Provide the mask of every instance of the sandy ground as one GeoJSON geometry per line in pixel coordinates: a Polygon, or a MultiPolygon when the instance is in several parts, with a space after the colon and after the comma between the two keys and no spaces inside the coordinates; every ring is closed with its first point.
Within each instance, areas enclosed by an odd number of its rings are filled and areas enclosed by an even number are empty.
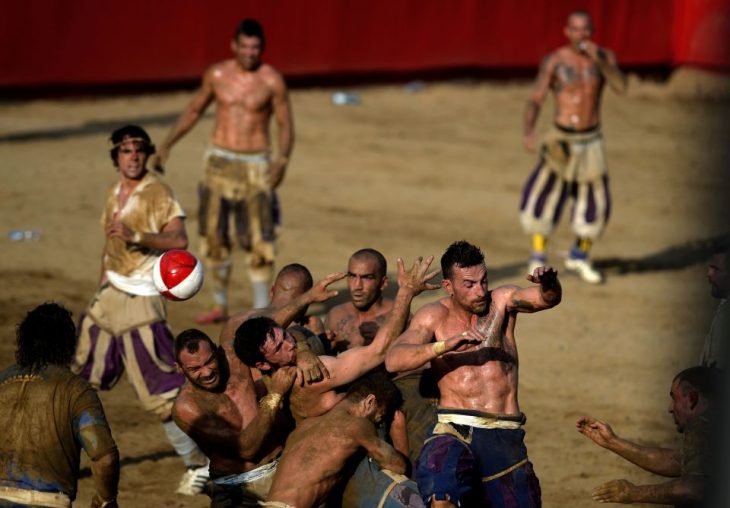
{"type": "MultiPolygon", "coordinates": [[[[669,382],[676,371],[695,363],[715,302],[709,297],[703,263],[714,238],[723,233],[727,216],[721,197],[727,193],[715,163],[725,136],[720,122],[729,104],[718,97],[699,99],[670,93],[664,86],[636,84],[627,98],[606,93],[604,123],[615,203],[612,223],[594,250],[595,261],[606,270],[607,283],[590,287],[569,274],[563,275],[564,301],[552,311],[519,317],[517,335],[521,356],[521,405],[527,416],[528,449],[542,483],[545,507],[591,506],[590,489],[607,480],[621,478],[642,482],[660,481],[590,443],[575,431],[574,421],[584,413],[608,420],[619,434],[650,444],[673,446],[677,436],[667,410],[669,382]]],[[[530,86],[524,83],[431,83],[415,94],[396,86],[357,88],[363,102],[358,106],[333,106],[328,89],[295,90],[292,95],[298,138],[289,173],[281,189],[285,223],[280,239],[278,265],[296,261],[306,264],[317,277],[345,268],[349,253],[367,245],[383,251],[394,269],[397,256],[440,255],[453,240],[466,239],[485,249],[492,285],[523,284],[529,239],[520,232],[517,216],[518,192],[536,158],[521,149],[521,114],[530,86]]],[[[63,302],[78,315],[95,290],[102,239],[98,221],[106,187],[116,179],[105,144],[112,129],[127,122],[141,123],[158,141],[189,98],[189,91],[159,95],[0,104],[0,272],[5,290],[0,294],[0,368],[13,363],[14,327],[28,309],[48,299],[63,302]],[[11,242],[6,234],[15,228],[41,231],[40,241],[11,242]]],[[[207,497],[188,498],[172,494],[184,467],[169,446],[155,417],[142,411],[126,379],[101,396],[123,459],[119,504],[130,506],[207,506],[207,497]]],[[[191,216],[188,227],[196,248],[195,190],[212,121],[210,114],[173,151],[166,176],[191,216]]],[[[169,304],[172,327],[178,331],[193,325],[192,316],[208,305],[201,294],[189,302],[169,304]]],[[[564,223],[551,242],[551,262],[559,268],[573,238],[564,223]]],[[[250,288],[243,270],[237,270],[232,295],[234,309],[250,306],[250,288]]],[[[80,483],[79,506],[87,505],[93,489],[87,470],[80,483]]],[[[414,308],[441,295],[436,292],[420,297],[414,308]]],[[[549,103],[540,125],[548,124],[549,103]]]]}

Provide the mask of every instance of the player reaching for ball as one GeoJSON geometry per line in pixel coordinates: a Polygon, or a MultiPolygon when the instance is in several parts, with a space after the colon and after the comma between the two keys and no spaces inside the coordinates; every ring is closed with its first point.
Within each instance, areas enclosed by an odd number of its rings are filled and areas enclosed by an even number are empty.
{"type": "Polygon", "coordinates": [[[100,389],[111,389],[126,368],[128,377],[145,409],[157,413],[171,443],[188,468],[176,492],[188,495],[200,493],[208,476],[208,460],[191,439],[179,429],[171,419],[171,406],[186,378],[174,368],[173,335],[167,324],[165,301],[153,284],[152,271],[156,260],[165,250],[186,249],[188,242],[184,222],[185,214],[168,186],[146,168],[147,158],[156,151],[146,130],[134,125],[127,125],[114,131],[111,136],[111,158],[118,172],[118,181],[109,189],[101,222],[105,233],[105,244],[102,254],[99,288],[80,319],[78,342],[72,369],[100,389]]]}

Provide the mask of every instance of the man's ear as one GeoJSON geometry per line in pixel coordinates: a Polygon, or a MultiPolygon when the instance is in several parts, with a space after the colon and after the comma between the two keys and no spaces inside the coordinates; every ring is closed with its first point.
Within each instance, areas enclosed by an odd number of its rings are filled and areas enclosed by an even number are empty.
{"type": "Polygon", "coordinates": [[[230,48],[233,53],[236,53],[237,51],[237,45],[235,40],[231,40],[230,44],[230,48]]]}
{"type": "Polygon", "coordinates": [[[700,393],[695,390],[690,390],[687,396],[688,396],[689,401],[690,405],[690,408],[694,410],[697,406],[699,403],[699,398],[700,400],[699,394],[700,393]]]}
{"type": "Polygon", "coordinates": [[[175,361],[174,365],[177,372],[184,375],[184,372],[181,366],[176,362],[175,361]]]}
{"type": "Polygon", "coordinates": [[[268,372],[272,370],[272,365],[265,361],[257,361],[255,365],[256,368],[263,373],[264,373],[268,372]]]}
{"type": "Polygon", "coordinates": [[[389,279],[387,275],[382,277],[380,287],[380,291],[381,291],[385,290],[388,286],[389,282],[389,279]]]}
{"type": "Polygon", "coordinates": [[[364,400],[364,405],[368,412],[369,413],[373,412],[377,407],[377,399],[375,395],[373,394],[368,394],[364,400]]]}
{"type": "Polygon", "coordinates": [[[450,280],[446,278],[445,278],[443,279],[442,280],[442,286],[449,296],[453,296],[454,293],[452,284],[450,280]]]}

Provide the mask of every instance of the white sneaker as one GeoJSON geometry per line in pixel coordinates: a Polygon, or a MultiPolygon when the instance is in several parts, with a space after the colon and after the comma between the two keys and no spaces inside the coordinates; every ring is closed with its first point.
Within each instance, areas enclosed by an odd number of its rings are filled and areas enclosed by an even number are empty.
{"type": "Polygon", "coordinates": [[[593,267],[590,261],[586,259],[582,259],[569,257],[565,259],[565,266],[567,270],[575,273],[584,281],[593,284],[599,284],[603,282],[603,277],[601,273],[593,267]]]}
{"type": "Polygon", "coordinates": [[[177,489],[175,493],[190,496],[201,494],[206,484],[210,477],[208,463],[207,465],[195,468],[189,468],[184,474],[181,479],[177,489]]]}

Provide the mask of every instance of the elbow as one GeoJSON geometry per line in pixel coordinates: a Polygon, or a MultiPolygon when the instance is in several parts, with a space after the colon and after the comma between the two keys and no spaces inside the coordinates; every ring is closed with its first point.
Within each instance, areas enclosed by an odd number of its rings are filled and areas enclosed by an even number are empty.
{"type": "Polygon", "coordinates": [[[395,373],[399,372],[397,363],[394,358],[393,355],[387,354],[385,357],[384,363],[386,370],[390,373],[395,373]]]}

